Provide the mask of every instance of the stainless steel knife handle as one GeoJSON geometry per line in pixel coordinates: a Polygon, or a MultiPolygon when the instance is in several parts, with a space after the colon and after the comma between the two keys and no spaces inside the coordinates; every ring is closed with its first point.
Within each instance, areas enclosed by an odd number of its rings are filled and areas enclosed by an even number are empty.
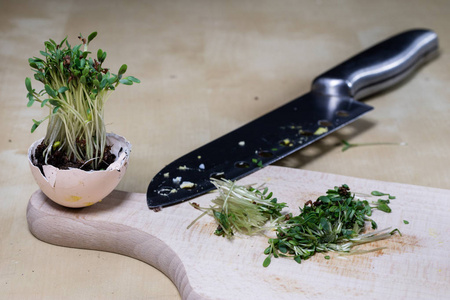
{"type": "Polygon", "coordinates": [[[420,66],[437,55],[438,51],[438,38],[436,33],[430,30],[422,29],[416,29],[401,33],[381,42],[351,58],[319,76],[313,82],[312,87],[312,91],[332,96],[345,96],[360,99],[378,92],[394,85],[407,77],[420,66]]]}

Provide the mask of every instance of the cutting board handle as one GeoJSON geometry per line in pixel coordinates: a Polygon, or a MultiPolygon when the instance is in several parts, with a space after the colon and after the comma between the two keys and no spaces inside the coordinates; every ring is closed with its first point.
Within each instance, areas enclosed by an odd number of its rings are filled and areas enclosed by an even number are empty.
{"type": "Polygon", "coordinates": [[[438,52],[438,38],[436,33],[430,30],[422,29],[414,29],[396,35],[383,41],[351,58],[319,76],[313,82],[312,87],[312,91],[332,96],[341,96],[359,99],[369,96],[392,86],[396,84],[407,77],[423,64],[436,56],[438,52]]]}

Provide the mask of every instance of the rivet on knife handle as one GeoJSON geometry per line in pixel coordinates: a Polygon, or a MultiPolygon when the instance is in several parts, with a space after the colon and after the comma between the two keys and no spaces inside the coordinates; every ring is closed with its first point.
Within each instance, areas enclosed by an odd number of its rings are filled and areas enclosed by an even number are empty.
{"type": "Polygon", "coordinates": [[[306,146],[348,124],[373,109],[370,105],[355,100],[382,90],[391,86],[407,76],[419,66],[437,53],[437,37],[434,32],[427,30],[412,30],[393,37],[353,57],[315,79],[311,91],[219,138],[179,158],[159,171],[149,184],[147,192],[147,203],[149,208],[154,209],[182,202],[212,190],[214,187],[210,180],[211,177],[221,177],[231,180],[236,180],[280,159],[306,146]]]}
{"type": "Polygon", "coordinates": [[[416,29],[407,31],[390,38],[355,56],[319,76],[313,81],[312,90],[324,94],[338,96],[347,96],[359,99],[366,97],[392,86],[405,78],[427,61],[437,55],[438,51],[438,39],[436,34],[432,31],[424,29],[416,29]]]}

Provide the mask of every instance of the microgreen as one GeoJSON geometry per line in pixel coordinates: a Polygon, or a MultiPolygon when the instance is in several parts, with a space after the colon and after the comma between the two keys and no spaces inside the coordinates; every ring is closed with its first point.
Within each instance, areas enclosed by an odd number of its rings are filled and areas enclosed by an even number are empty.
{"type": "Polygon", "coordinates": [[[87,39],[80,34],[79,38],[83,43],[72,47],[65,37],[59,44],[51,39],[44,42],[45,50],[40,52],[42,58],[37,57],[29,58],[28,62],[34,74],[34,78],[43,85],[43,89],[39,91],[33,88],[30,77],[25,79],[25,86],[27,91],[28,107],[32,106],[34,102],[40,103],[42,107],[47,107],[49,111],[48,115],[41,120],[33,120],[31,132],[35,131],[45,120],[49,121],[44,142],[47,146],[44,153],[46,161],[52,151],[61,151],[74,160],[84,162],[91,162],[95,169],[101,161],[106,144],[106,132],[104,120],[104,106],[111,93],[120,84],[130,85],[141,82],[133,76],[123,77],[128,67],[124,64],[120,67],[117,75],[112,73],[108,69],[103,67],[106,56],[106,52],[100,49],[96,53],[96,58],[89,57],[88,45],[97,36],[97,32],[92,32],[87,39]]]}
{"type": "MultiPolygon", "coordinates": [[[[235,232],[250,235],[261,232],[273,227],[267,226],[266,223],[274,223],[280,218],[284,218],[280,211],[287,205],[284,203],[278,203],[276,198],[273,197],[273,193],[268,191],[268,188],[259,187],[255,188],[250,186],[239,186],[234,182],[224,179],[211,179],[211,182],[215,185],[218,190],[219,195],[212,201],[214,203],[209,207],[201,207],[195,203],[190,203],[193,207],[202,211],[206,214],[212,215],[218,224],[215,234],[220,236],[233,237],[235,232]]],[[[189,225],[189,229],[197,220],[197,219],[189,225]]]]}
{"type": "Polygon", "coordinates": [[[409,221],[405,220],[403,220],[403,223],[407,225],[409,224],[409,221]]]}
{"type": "Polygon", "coordinates": [[[352,144],[347,141],[343,140],[342,139],[343,146],[341,150],[342,150],[342,152],[346,151],[351,148],[363,146],[367,146],[384,145],[398,145],[403,146],[407,145],[407,144],[403,142],[401,143],[391,143],[387,142],[369,143],[354,143],[352,144]]]}

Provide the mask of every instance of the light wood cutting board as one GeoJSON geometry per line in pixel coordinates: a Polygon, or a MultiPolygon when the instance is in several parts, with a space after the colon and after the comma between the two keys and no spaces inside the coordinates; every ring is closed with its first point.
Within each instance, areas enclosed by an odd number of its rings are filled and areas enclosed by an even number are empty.
{"type": "MultiPolygon", "coordinates": [[[[145,194],[114,191],[103,201],[91,207],[79,209],[68,209],[55,204],[38,190],[32,195],[27,210],[27,217],[30,230],[38,239],[52,244],[70,247],[100,250],[126,255],[143,261],[159,269],[175,283],[183,299],[349,299],[353,298],[378,299],[448,299],[450,292],[450,191],[409,185],[369,180],[273,166],[269,166],[239,181],[240,184],[266,184],[279,200],[287,203],[294,214],[298,214],[298,207],[308,200],[314,200],[328,189],[345,183],[349,185],[352,192],[369,193],[374,190],[390,193],[398,197],[391,202],[392,213],[388,214],[377,211],[372,216],[381,228],[389,227],[398,228],[404,235],[375,243],[365,248],[382,247],[386,249],[364,255],[342,256],[332,253],[328,261],[321,253],[299,264],[288,258],[273,259],[269,268],[262,267],[267,238],[262,236],[246,237],[237,236],[233,241],[212,234],[217,226],[210,216],[202,217],[191,229],[185,229],[201,213],[186,203],[164,208],[159,213],[147,209],[145,194]]],[[[210,193],[193,200],[206,207],[216,194],[210,193]]]]}

